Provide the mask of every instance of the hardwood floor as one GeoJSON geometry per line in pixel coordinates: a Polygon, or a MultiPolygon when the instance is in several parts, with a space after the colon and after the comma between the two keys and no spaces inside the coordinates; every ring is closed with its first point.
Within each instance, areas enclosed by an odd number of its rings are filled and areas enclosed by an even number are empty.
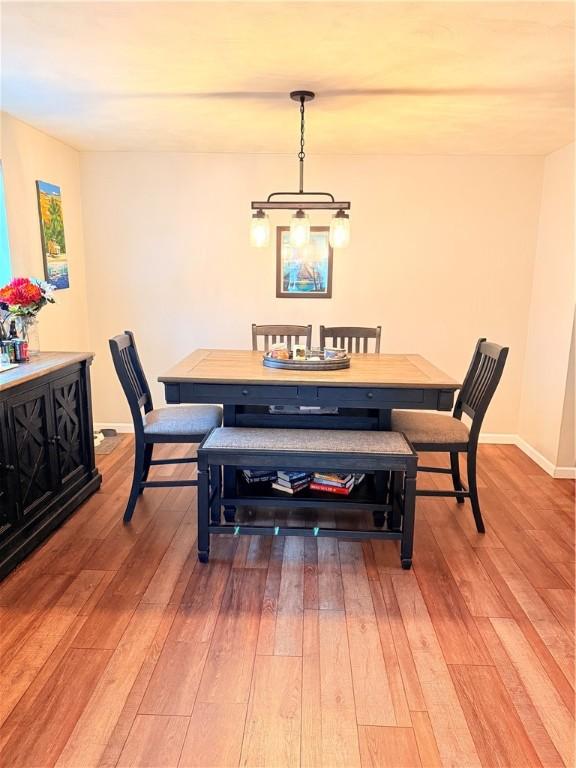
{"type": "MultiPolygon", "coordinates": [[[[480,446],[479,481],[487,534],[477,535],[469,506],[448,499],[418,498],[413,571],[401,571],[396,542],[357,542],[328,539],[215,537],[209,566],[196,563],[195,489],[150,489],[141,497],[130,528],[120,521],[131,480],[132,442],[127,436],[116,450],[98,462],[104,477],[103,489],[0,585],[1,640],[0,765],[10,768],[147,766],[151,768],[229,766],[422,768],[479,766],[569,768],[574,765],[574,483],[550,478],[514,446],[480,446]]],[[[155,476],[187,476],[189,466],[155,467],[155,476]]],[[[422,484],[438,488],[447,478],[428,474],[422,484]]],[[[182,456],[187,448],[175,447],[158,453],[182,456]]]]}

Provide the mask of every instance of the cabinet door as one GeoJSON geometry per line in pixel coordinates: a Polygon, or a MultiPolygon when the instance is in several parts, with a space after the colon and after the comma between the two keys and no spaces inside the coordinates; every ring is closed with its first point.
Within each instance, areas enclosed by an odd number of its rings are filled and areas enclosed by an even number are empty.
{"type": "Polygon", "coordinates": [[[55,492],[56,484],[56,476],[53,453],[50,442],[53,429],[49,385],[27,390],[14,397],[7,403],[9,442],[9,450],[13,456],[16,469],[14,483],[14,488],[20,516],[28,517],[44,506],[55,492]]]}
{"type": "Polygon", "coordinates": [[[15,468],[12,457],[8,451],[8,428],[6,420],[5,407],[4,403],[0,401],[0,539],[11,531],[18,518],[18,512],[14,488],[15,468]]]}
{"type": "Polygon", "coordinates": [[[53,438],[56,448],[57,471],[61,485],[65,485],[73,481],[79,475],[85,473],[89,463],[88,440],[92,439],[92,435],[87,435],[85,400],[86,396],[80,370],[54,381],[51,385],[52,410],[54,416],[55,432],[53,438]]]}

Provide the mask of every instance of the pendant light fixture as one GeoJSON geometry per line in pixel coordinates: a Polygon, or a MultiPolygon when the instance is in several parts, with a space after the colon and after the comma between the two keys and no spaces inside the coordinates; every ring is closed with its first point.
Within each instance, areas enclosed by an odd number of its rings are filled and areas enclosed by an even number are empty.
{"type": "Polygon", "coordinates": [[[268,216],[261,210],[260,210],[253,214],[250,234],[251,240],[251,244],[256,247],[265,247],[269,244],[270,238],[270,221],[268,216]]]}
{"type": "Polygon", "coordinates": [[[298,154],[299,166],[299,192],[275,192],[270,194],[266,201],[253,201],[251,207],[253,211],[250,234],[251,242],[255,247],[266,247],[270,242],[270,222],[265,210],[294,210],[295,212],[291,218],[289,240],[291,245],[296,248],[304,247],[310,241],[310,219],[306,212],[312,210],[335,210],[336,212],[331,222],[329,240],[332,248],[345,248],[350,242],[350,220],[347,212],[351,205],[349,201],[336,201],[331,193],[323,192],[308,192],[304,190],[304,166],[305,154],[304,149],[305,103],[314,99],[316,95],[310,91],[298,90],[290,93],[290,98],[300,103],[300,150],[298,154]],[[306,200],[307,197],[327,198],[323,200],[306,200]],[[293,198],[285,200],[272,199],[280,197],[293,198]]]}
{"type": "Polygon", "coordinates": [[[343,248],[348,246],[350,239],[350,222],[349,215],[342,210],[339,210],[331,221],[329,239],[330,245],[334,248],[343,248]]]}
{"type": "Polygon", "coordinates": [[[305,214],[303,210],[300,209],[291,217],[290,224],[289,242],[294,247],[301,247],[308,244],[310,239],[310,223],[309,216],[305,214]]]}

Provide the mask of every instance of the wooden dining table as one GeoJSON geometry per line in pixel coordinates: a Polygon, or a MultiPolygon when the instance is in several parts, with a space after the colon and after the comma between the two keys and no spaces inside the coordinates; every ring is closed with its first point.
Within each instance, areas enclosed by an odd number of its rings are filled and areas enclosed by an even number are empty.
{"type": "Polygon", "coordinates": [[[314,411],[304,411],[297,414],[270,412],[269,406],[303,406],[307,408],[337,408],[340,412],[327,422],[325,415],[314,423],[325,427],[390,429],[390,410],[397,408],[449,411],[452,407],[455,393],[461,384],[418,354],[353,354],[350,367],[342,370],[318,371],[289,370],[264,367],[262,352],[242,350],[198,349],[186,357],[158,379],[164,384],[166,403],[220,403],[224,405],[224,423],[228,426],[257,426],[256,421],[263,421],[264,426],[287,426],[295,421],[291,416],[295,415],[299,426],[309,426],[301,421],[315,420],[314,411]]]}
{"type": "MultiPolygon", "coordinates": [[[[353,354],[350,367],[342,370],[320,371],[290,370],[264,367],[262,352],[245,350],[197,349],[158,378],[165,388],[165,399],[168,404],[217,403],[223,405],[223,425],[227,426],[343,429],[390,430],[392,409],[419,409],[448,411],[453,407],[454,394],[462,385],[418,354],[353,354]]],[[[224,487],[226,495],[231,495],[236,482],[235,468],[224,468],[224,487]]],[[[234,508],[225,511],[227,521],[234,520],[234,508]]],[[[385,479],[380,477],[377,483],[384,493],[385,479]]]]}

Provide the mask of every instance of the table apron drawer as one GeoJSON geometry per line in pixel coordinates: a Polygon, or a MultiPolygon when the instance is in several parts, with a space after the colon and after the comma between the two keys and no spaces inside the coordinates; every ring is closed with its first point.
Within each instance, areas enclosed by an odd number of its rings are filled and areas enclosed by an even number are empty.
{"type": "Polygon", "coordinates": [[[353,402],[367,404],[373,403],[377,407],[397,407],[402,404],[411,405],[423,404],[424,396],[423,390],[398,388],[394,389],[386,388],[328,387],[318,387],[318,399],[324,403],[335,403],[345,404],[353,402]]]}
{"type": "Polygon", "coordinates": [[[220,403],[239,406],[243,403],[255,405],[306,405],[331,407],[377,409],[385,410],[394,408],[451,410],[454,395],[453,391],[432,389],[406,388],[385,388],[291,385],[212,384],[185,382],[167,382],[165,386],[166,403],[220,403]]]}
{"type": "Polygon", "coordinates": [[[273,401],[298,400],[298,386],[290,386],[251,385],[201,384],[194,384],[192,388],[192,394],[203,401],[209,400],[214,403],[227,402],[240,403],[244,400],[254,402],[270,399],[273,401]]]}

